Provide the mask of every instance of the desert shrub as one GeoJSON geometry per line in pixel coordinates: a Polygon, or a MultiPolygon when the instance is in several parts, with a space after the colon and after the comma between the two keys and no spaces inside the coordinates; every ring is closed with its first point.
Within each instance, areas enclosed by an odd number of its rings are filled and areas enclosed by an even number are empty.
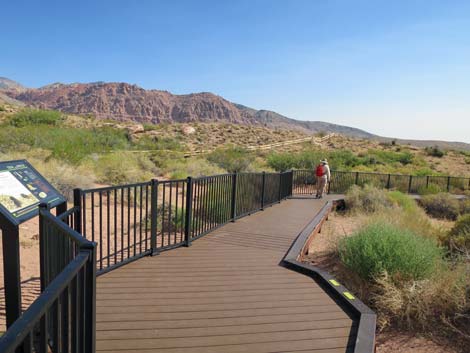
{"type": "Polygon", "coordinates": [[[384,209],[392,206],[392,202],[388,196],[386,191],[383,190],[370,185],[365,185],[361,187],[353,185],[346,194],[345,199],[346,207],[354,212],[359,212],[372,213],[384,210],[384,209]]]}
{"type": "Polygon", "coordinates": [[[417,189],[417,193],[420,195],[434,195],[442,192],[443,190],[438,186],[440,185],[432,184],[427,185],[429,186],[423,185],[419,186],[417,189]]]}
{"type": "Polygon", "coordinates": [[[399,282],[395,281],[389,276],[384,274],[376,278],[376,282],[372,289],[371,303],[378,315],[378,325],[381,330],[390,325],[395,325],[406,328],[436,330],[436,325],[441,330],[449,330],[449,322],[457,326],[456,318],[463,319],[462,315],[469,309],[466,285],[469,279],[465,269],[462,265],[452,266],[444,266],[438,267],[429,279],[413,281],[399,282]]]}
{"type": "Polygon", "coordinates": [[[95,166],[97,178],[100,183],[111,184],[131,183],[136,182],[147,181],[154,177],[158,172],[154,164],[144,155],[139,154],[139,155],[122,152],[118,152],[101,155],[96,162],[95,166]]]}
{"type": "Polygon", "coordinates": [[[418,206],[415,200],[408,195],[403,193],[399,191],[391,191],[387,193],[388,197],[392,203],[401,208],[405,211],[408,212],[417,212],[418,208],[418,206]]]}
{"type": "Polygon", "coordinates": [[[219,174],[223,174],[225,171],[216,165],[210,162],[205,159],[195,158],[184,159],[178,158],[167,160],[162,163],[161,168],[164,174],[168,175],[172,179],[181,179],[185,178],[189,176],[196,177],[207,176],[219,174]]]}
{"type": "Polygon", "coordinates": [[[134,143],[133,147],[137,149],[150,150],[162,150],[179,151],[183,150],[183,146],[179,140],[174,138],[168,137],[161,137],[157,138],[148,136],[144,136],[134,143]]]}
{"type": "Polygon", "coordinates": [[[2,105],[0,105],[0,112],[6,111],[6,108],[2,105]]]}
{"type": "Polygon", "coordinates": [[[384,222],[376,222],[365,226],[352,236],[343,238],[340,242],[338,248],[340,259],[345,266],[365,280],[371,280],[385,273],[389,275],[396,281],[425,279],[429,277],[442,261],[442,251],[433,241],[416,235],[409,231],[384,222]]]}
{"type": "Polygon", "coordinates": [[[428,214],[436,218],[455,220],[458,216],[460,212],[460,208],[459,201],[449,194],[445,193],[440,193],[435,195],[426,195],[421,198],[420,202],[428,214]]]}
{"type": "Polygon", "coordinates": [[[144,129],[144,131],[153,131],[158,129],[157,125],[148,123],[144,123],[143,125],[144,129]]]}
{"type": "Polygon", "coordinates": [[[288,170],[294,168],[295,163],[294,163],[292,154],[288,153],[272,153],[267,157],[267,161],[268,165],[276,171],[280,172],[288,170]]]}
{"type": "Polygon", "coordinates": [[[425,149],[425,153],[430,156],[440,158],[444,156],[445,154],[446,153],[437,146],[433,146],[435,147],[426,147],[425,149]]]}
{"type": "Polygon", "coordinates": [[[94,153],[100,153],[115,150],[125,149],[129,147],[129,143],[124,132],[119,130],[113,129],[108,127],[104,128],[87,129],[77,128],[68,128],[56,126],[38,125],[33,128],[25,127],[2,126],[0,130],[0,146],[9,151],[16,150],[22,145],[32,148],[37,148],[51,151],[53,157],[72,163],[77,164],[90,155],[94,153]]]}
{"type": "Polygon", "coordinates": [[[44,163],[35,164],[37,168],[56,189],[70,201],[73,201],[73,190],[76,188],[84,188],[82,189],[92,188],[95,184],[95,175],[87,168],[74,166],[52,159],[44,163]]]}
{"type": "Polygon", "coordinates": [[[467,215],[460,216],[457,220],[455,224],[449,233],[448,242],[449,249],[452,251],[457,251],[466,253],[466,252],[470,251],[470,214],[465,214],[467,215]]]}
{"type": "Polygon", "coordinates": [[[42,110],[30,109],[26,109],[16,113],[11,117],[9,122],[12,126],[19,127],[24,127],[32,125],[58,125],[62,120],[62,115],[59,111],[42,110]]]}
{"type": "Polygon", "coordinates": [[[243,148],[236,146],[225,148],[219,148],[214,151],[207,156],[207,160],[212,163],[217,165],[225,170],[230,173],[250,171],[251,165],[255,158],[253,154],[243,148]]]}
{"type": "Polygon", "coordinates": [[[460,213],[461,215],[470,214],[470,199],[468,198],[465,199],[460,201],[460,213]]]}

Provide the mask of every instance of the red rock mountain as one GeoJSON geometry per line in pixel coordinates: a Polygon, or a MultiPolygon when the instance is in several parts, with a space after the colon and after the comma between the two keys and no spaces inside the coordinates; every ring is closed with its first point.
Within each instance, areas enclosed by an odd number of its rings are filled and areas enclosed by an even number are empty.
{"type": "Polygon", "coordinates": [[[35,107],[49,109],[53,109],[76,114],[92,114],[99,118],[106,118],[118,120],[130,120],[155,123],[166,122],[190,122],[194,121],[209,122],[226,122],[248,124],[257,124],[252,114],[238,108],[232,103],[212,93],[200,93],[184,95],[174,95],[166,91],[154,90],[146,90],[137,86],[124,83],[92,83],[90,84],[54,84],[37,89],[29,89],[22,91],[10,91],[6,93],[11,97],[35,107]]]}
{"type": "MultiPolygon", "coordinates": [[[[328,133],[332,132],[358,138],[373,139],[390,142],[391,138],[380,137],[359,129],[320,121],[302,121],[291,119],[274,112],[266,110],[257,110],[230,102],[219,96],[209,93],[198,93],[183,95],[175,95],[166,91],[156,90],[146,90],[140,87],[126,83],[106,83],[102,82],[66,84],[56,83],[36,89],[26,88],[18,83],[9,79],[0,77],[0,103],[22,104],[45,109],[50,109],[77,114],[91,114],[100,119],[109,119],[125,121],[130,120],[144,123],[179,122],[222,122],[253,125],[260,125],[272,128],[297,129],[308,133],[323,132],[328,133]]],[[[419,146],[429,146],[438,145],[444,148],[453,148],[470,150],[470,144],[455,142],[405,140],[396,140],[402,143],[409,143],[419,146]]]]}

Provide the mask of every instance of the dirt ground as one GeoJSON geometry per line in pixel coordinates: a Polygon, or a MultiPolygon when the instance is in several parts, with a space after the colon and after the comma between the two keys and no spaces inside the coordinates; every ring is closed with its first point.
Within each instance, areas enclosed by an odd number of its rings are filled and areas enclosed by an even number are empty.
{"type": "MultiPolygon", "coordinates": [[[[328,221],[324,223],[321,233],[316,235],[312,241],[309,248],[309,253],[306,259],[311,262],[316,266],[323,268],[331,272],[335,272],[335,266],[336,260],[332,259],[331,252],[335,248],[337,243],[342,237],[350,235],[366,221],[367,217],[359,218],[332,213],[329,217],[328,221]]],[[[462,351],[456,350],[446,342],[440,338],[433,338],[414,335],[413,333],[397,331],[392,328],[385,332],[376,333],[377,353],[458,353],[462,351]]]]}

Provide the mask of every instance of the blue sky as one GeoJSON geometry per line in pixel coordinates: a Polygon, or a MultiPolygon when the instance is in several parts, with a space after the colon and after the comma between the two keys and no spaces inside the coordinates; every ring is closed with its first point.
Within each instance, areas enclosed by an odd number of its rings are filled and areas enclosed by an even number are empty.
{"type": "Polygon", "coordinates": [[[146,1],[97,0],[93,1],[3,1],[0,40],[0,74],[35,88],[53,82],[126,81],[143,87],[167,90],[177,94],[205,91],[216,93],[232,101],[259,109],[273,110],[287,116],[303,120],[321,120],[358,127],[382,135],[409,138],[457,140],[470,142],[470,1],[381,1],[288,0],[146,1]]]}

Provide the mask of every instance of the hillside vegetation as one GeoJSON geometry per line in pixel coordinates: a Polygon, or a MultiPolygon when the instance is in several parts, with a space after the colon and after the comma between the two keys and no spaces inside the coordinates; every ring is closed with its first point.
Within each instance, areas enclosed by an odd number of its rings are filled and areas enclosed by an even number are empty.
{"type": "Polygon", "coordinates": [[[0,158],[4,160],[18,158],[27,158],[68,193],[72,187],[84,187],[95,184],[110,184],[141,181],[152,177],[169,178],[181,178],[191,175],[196,176],[235,171],[279,171],[295,168],[314,168],[320,159],[329,158],[332,169],[382,172],[421,175],[430,174],[447,174],[463,176],[470,176],[470,154],[462,151],[431,149],[425,149],[393,143],[381,143],[338,136],[332,138],[320,146],[307,142],[277,147],[273,149],[248,151],[247,147],[266,145],[305,138],[309,135],[296,131],[227,123],[159,124],[143,124],[96,119],[91,116],[78,116],[53,111],[25,108],[4,104],[0,108],[0,158]],[[186,159],[186,154],[203,150],[202,154],[186,159]]]}

